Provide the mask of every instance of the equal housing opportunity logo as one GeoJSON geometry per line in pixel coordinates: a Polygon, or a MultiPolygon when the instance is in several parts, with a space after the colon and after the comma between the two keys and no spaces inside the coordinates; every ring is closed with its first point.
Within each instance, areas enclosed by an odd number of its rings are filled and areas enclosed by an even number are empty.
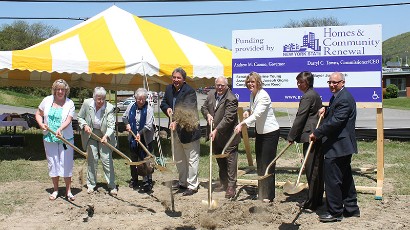
{"type": "Polygon", "coordinates": [[[311,32],[309,32],[309,33],[303,36],[302,39],[302,45],[295,43],[291,43],[283,46],[283,56],[317,56],[321,55],[321,47],[319,44],[319,39],[315,39],[315,33],[311,32]]]}

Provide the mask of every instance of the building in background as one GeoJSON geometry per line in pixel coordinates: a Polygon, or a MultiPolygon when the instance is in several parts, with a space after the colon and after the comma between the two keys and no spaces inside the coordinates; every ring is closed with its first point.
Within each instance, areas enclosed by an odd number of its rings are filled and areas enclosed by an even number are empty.
{"type": "Polygon", "coordinates": [[[383,81],[383,91],[385,90],[387,86],[391,84],[395,84],[398,88],[399,89],[398,96],[401,97],[410,97],[410,68],[407,61],[407,57],[406,56],[405,64],[403,65],[401,57],[397,62],[392,62],[390,61],[386,63],[386,67],[383,67],[382,79],[383,81]]]}

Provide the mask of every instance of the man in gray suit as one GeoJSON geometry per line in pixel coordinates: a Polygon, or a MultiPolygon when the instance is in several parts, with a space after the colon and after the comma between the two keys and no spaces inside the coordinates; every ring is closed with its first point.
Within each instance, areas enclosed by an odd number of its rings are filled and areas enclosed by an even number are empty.
{"type": "MultiPolygon", "coordinates": [[[[228,141],[234,132],[234,129],[238,122],[237,110],[238,106],[238,100],[229,88],[227,79],[224,77],[218,77],[215,81],[215,89],[210,91],[201,109],[202,114],[208,123],[209,136],[213,142],[213,154],[223,154],[222,151],[228,141]],[[211,123],[213,123],[213,130],[209,129],[211,123]]],[[[226,151],[230,155],[225,158],[217,158],[217,162],[219,167],[220,186],[215,189],[216,192],[221,191],[225,191],[225,197],[229,199],[234,197],[236,193],[237,167],[237,157],[238,145],[240,141],[240,136],[236,135],[232,142],[229,146],[226,151]]]]}
{"type": "Polygon", "coordinates": [[[327,109],[321,109],[319,113],[324,114],[324,122],[310,136],[310,140],[315,141],[322,138],[322,148],[325,156],[324,163],[324,172],[325,188],[327,204],[327,213],[319,216],[320,222],[328,222],[341,221],[343,217],[360,217],[360,211],[357,202],[357,195],[354,181],[352,176],[351,163],[352,154],[357,153],[357,146],[355,133],[356,111],[356,103],[353,97],[344,86],[345,82],[344,75],[338,72],[330,74],[328,83],[330,90],[333,94],[327,109]]]}

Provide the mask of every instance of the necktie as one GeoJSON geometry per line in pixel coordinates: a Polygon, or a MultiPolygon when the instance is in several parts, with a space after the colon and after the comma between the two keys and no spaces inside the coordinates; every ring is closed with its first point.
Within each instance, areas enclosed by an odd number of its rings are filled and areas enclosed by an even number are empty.
{"type": "Polygon", "coordinates": [[[335,95],[333,95],[330,100],[329,103],[329,107],[331,105],[335,97],[333,96],[335,95]]]}
{"type": "Polygon", "coordinates": [[[218,105],[220,100],[220,96],[217,96],[216,98],[215,109],[218,105]]]}

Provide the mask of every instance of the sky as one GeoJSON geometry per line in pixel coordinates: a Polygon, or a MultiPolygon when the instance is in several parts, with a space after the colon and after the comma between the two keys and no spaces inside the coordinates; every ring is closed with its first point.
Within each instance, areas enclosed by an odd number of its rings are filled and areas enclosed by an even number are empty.
{"type": "MultiPolygon", "coordinates": [[[[271,13],[226,15],[218,16],[201,16],[156,18],[144,17],[144,19],[174,31],[194,38],[213,45],[230,48],[232,47],[231,40],[233,30],[247,30],[258,29],[281,28],[292,20],[297,21],[314,17],[322,18],[331,16],[348,25],[359,25],[382,24],[382,41],[395,36],[410,31],[410,24],[403,19],[407,18],[410,11],[410,4],[409,5],[395,6],[349,9],[271,13]]],[[[316,0],[312,1],[302,0],[261,0],[259,1],[199,2],[169,3],[143,3],[139,2],[131,3],[38,3],[16,2],[0,2],[0,17],[40,17],[89,18],[105,10],[114,5],[137,16],[170,15],[233,12],[300,9],[383,4],[402,3],[407,1],[369,0],[316,0]]],[[[81,21],[65,20],[42,20],[41,22],[63,31],[81,23],[81,21]]],[[[10,24],[15,20],[0,19],[0,25],[10,24]]],[[[39,22],[39,20],[25,20],[29,23],[39,22]]]]}

